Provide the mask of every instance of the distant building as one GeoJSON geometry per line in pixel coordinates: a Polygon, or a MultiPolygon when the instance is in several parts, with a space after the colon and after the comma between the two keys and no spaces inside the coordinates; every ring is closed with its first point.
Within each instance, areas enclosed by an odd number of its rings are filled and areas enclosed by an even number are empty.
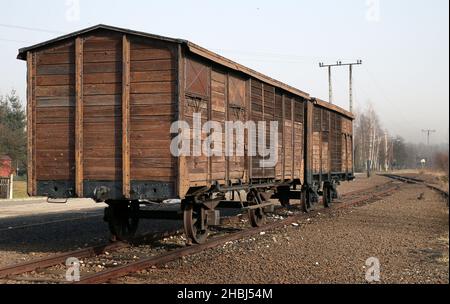
{"type": "Polygon", "coordinates": [[[3,155],[1,156],[0,157],[0,177],[10,177],[10,176],[13,172],[14,171],[12,167],[12,160],[9,156],[3,155]]]}

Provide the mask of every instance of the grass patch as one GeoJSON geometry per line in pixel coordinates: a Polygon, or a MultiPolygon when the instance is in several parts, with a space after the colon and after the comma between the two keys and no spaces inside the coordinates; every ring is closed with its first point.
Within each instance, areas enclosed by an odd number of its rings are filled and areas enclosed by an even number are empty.
{"type": "Polygon", "coordinates": [[[20,199],[27,198],[29,197],[27,193],[27,185],[26,181],[14,181],[13,198],[16,199],[20,199]]]}
{"type": "Polygon", "coordinates": [[[438,262],[442,263],[449,264],[449,254],[448,250],[449,242],[449,235],[448,235],[438,238],[438,242],[445,245],[447,248],[447,249],[442,255],[439,259],[438,257],[438,262]]]}

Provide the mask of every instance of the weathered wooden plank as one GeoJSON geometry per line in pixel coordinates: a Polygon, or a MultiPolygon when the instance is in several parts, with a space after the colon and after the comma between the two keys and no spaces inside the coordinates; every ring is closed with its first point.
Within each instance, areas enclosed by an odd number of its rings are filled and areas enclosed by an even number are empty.
{"type": "Polygon", "coordinates": [[[167,93],[163,94],[132,94],[130,98],[130,103],[133,105],[157,105],[172,104],[176,104],[176,94],[170,94],[167,93]]]}
{"type": "Polygon", "coordinates": [[[131,51],[131,60],[134,61],[139,61],[167,59],[171,59],[172,55],[170,50],[168,49],[149,48],[147,49],[135,49],[135,44],[133,44],[133,48],[131,51]]]}
{"type": "Polygon", "coordinates": [[[149,61],[135,61],[131,62],[131,71],[135,72],[150,71],[159,71],[170,70],[174,70],[176,69],[176,65],[174,61],[172,60],[151,60],[149,61]]]}
{"type": "Polygon", "coordinates": [[[84,98],[84,102],[85,106],[93,106],[97,107],[102,106],[116,106],[121,107],[122,101],[122,97],[119,93],[119,95],[99,95],[85,96],[84,98]]]}
{"type": "Polygon", "coordinates": [[[70,53],[74,54],[74,44],[73,40],[65,43],[60,44],[50,48],[48,48],[39,53],[39,55],[44,54],[53,54],[70,53]]]}
{"type": "Polygon", "coordinates": [[[100,63],[89,63],[84,65],[84,73],[87,74],[91,74],[116,73],[120,73],[122,70],[122,63],[120,62],[102,62],[100,63]]]}
{"type": "Polygon", "coordinates": [[[69,107],[56,107],[54,108],[38,108],[33,110],[35,111],[37,118],[38,122],[42,122],[45,123],[45,119],[58,118],[62,118],[66,119],[66,121],[74,115],[74,113],[73,108],[69,107]]]}
{"type": "Polygon", "coordinates": [[[132,72],[131,75],[131,81],[132,83],[137,82],[159,82],[172,81],[176,81],[176,74],[174,70],[164,70],[162,71],[156,71],[136,72],[132,72]]]}
{"type": "Polygon", "coordinates": [[[130,198],[131,182],[131,164],[130,141],[130,69],[130,41],[126,34],[125,36],[124,34],[123,39],[122,49],[123,53],[122,57],[123,63],[122,73],[123,77],[122,82],[122,168],[123,194],[125,198],[130,198]]]}
{"type": "Polygon", "coordinates": [[[83,95],[84,97],[83,88],[83,42],[84,44],[83,38],[77,38],[75,44],[76,72],[75,76],[76,88],[76,102],[75,125],[75,191],[78,197],[83,197],[83,183],[84,179],[83,174],[83,114],[83,95]]]}
{"type": "Polygon", "coordinates": [[[145,168],[149,169],[158,168],[164,168],[169,169],[173,168],[173,167],[175,160],[169,155],[165,158],[138,158],[131,160],[131,164],[133,168],[145,168]]]}
{"type": "Polygon", "coordinates": [[[73,49],[72,51],[68,51],[63,53],[40,53],[37,59],[37,63],[38,65],[59,64],[74,64],[74,56],[73,49]]]}
{"type": "MultiPolygon", "coordinates": [[[[185,81],[185,55],[181,45],[178,45],[176,61],[177,65],[177,94],[176,99],[178,103],[178,120],[180,121],[184,120],[185,99],[185,81]]],[[[178,157],[177,170],[178,168],[177,181],[176,186],[178,194],[180,198],[184,198],[187,193],[189,189],[189,173],[187,165],[187,159],[183,156],[178,157]]]]}
{"type": "MultiPolygon", "coordinates": [[[[164,177],[169,178],[175,178],[176,176],[174,172],[173,168],[142,168],[132,167],[131,169],[131,173],[133,177],[133,179],[138,180],[152,180],[154,179],[159,180],[164,177]]],[[[203,177],[203,181],[205,177],[205,175],[204,174],[203,177]]]]}
{"type": "Polygon", "coordinates": [[[62,75],[73,74],[75,71],[75,65],[73,64],[58,64],[56,65],[38,65],[36,68],[36,72],[38,76],[45,75],[62,75]]]}
{"type": "Polygon", "coordinates": [[[165,93],[169,94],[173,94],[175,89],[174,84],[173,82],[144,82],[140,83],[132,83],[131,86],[131,93],[134,94],[165,94],[165,93]]]}
{"type": "Polygon", "coordinates": [[[84,63],[90,63],[109,62],[121,62],[122,58],[122,54],[116,50],[98,50],[100,51],[95,51],[85,52],[84,57],[84,63]]]}
{"type": "Polygon", "coordinates": [[[85,74],[84,78],[84,82],[86,85],[89,84],[117,84],[122,82],[122,78],[120,73],[98,73],[94,74],[85,74]]]}
{"type": "Polygon", "coordinates": [[[36,97],[62,97],[69,96],[74,94],[75,86],[60,85],[48,86],[42,86],[42,85],[36,87],[36,97]]]}
{"type": "Polygon", "coordinates": [[[65,85],[74,85],[75,83],[75,75],[73,74],[67,74],[65,75],[44,75],[36,77],[36,82],[37,86],[46,86],[65,85]]]}
{"type": "Polygon", "coordinates": [[[113,51],[120,50],[121,48],[122,41],[120,39],[113,37],[114,38],[106,39],[101,39],[95,40],[91,39],[86,41],[85,46],[85,52],[100,51],[113,51]]]}
{"type": "Polygon", "coordinates": [[[122,93],[122,89],[123,89],[121,85],[117,83],[110,83],[106,84],[85,84],[84,87],[84,94],[85,96],[98,95],[119,95],[122,93]]]}
{"type": "MultiPolygon", "coordinates": [[[[132,105],[131,108],[131,114],[133,117],[138,116],[152,116],[171,115],[175,114],[175,106],[171,104],[167,104],[169,105],[143,105],[145,106],[138,105],[140,106],[132,105]]],[[[160,130],[163,130],[168,132],[169,128],[160,128],[160,130]]]]}

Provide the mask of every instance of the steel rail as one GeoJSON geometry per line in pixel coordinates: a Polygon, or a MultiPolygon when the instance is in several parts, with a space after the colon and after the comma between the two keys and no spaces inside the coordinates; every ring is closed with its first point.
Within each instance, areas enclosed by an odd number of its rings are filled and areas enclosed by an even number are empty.
{"type": "MultiPolygon", "coordinates": [[[[181,231],[175,231],[173,232],[168,232],[146,235],[135,238],[129,242],[118,242],[89,247],[74,251],[59,254],[17,264],[10,265],[0,269],[0,279],[6,279],[10,276],[26,273],[42,268],[46,268],[65,263],[68,258],[87,258],[92,257],[111,251],[116,251],[121,249],[130,247],[134,243],[146,240],[155,240],[179,234],[181,231]]],[[[14,280],[19,280],[16,278],[10,278],[14,280]]]]}
{"type": "MultiPolygon", "coordinates": [[[[177,259],[177,258],[197,253],[207,249],[216,247],[223,243],[243,238],[256,234],[265,230],[271,230],[288,225],[305,217],[318,212],[318,209],[306,214],[302,213],[278,222],[271,223],[261,227],[249,229],[230,235],[213,239],[206,244],[183,248],[168,252],[161,255],[116,268],[93,275],[87,276],[78,283],[84,284],[108,282],[112,278],[120,277],[136,271],[177,259]]],[[[22,278],[12,276],[34,271],[38,269],[48,268],[54,266],[65,263],[67,259],[72,257],[79,258],[87,258],[96,256],[104,253],[108,251],[113,251],[129,247],[134,243],[144,240],[154,240],[176,235],[182,233],[180,231],[146,235],[133,239],[130,243],[124,242],[119,242],[90,247],[74,251],[59,254],[44,258],[26,262],[7,266],[0,269],[0,279],[9,279],[18,281],[22,278]]],[[[330,211],[367,201],[378,197],[393,191],[394,188],[378,193],[370,193],[383,187],[391,185],[393,183],[386,183],[378,186],[350,192],[343,195],[342,198],[348,198],[360,195],[364,193],[369,193],[359,197],[355,200],[339,204],[334,209],[326,209],[326,211],[330,211]]],[[[32,279],[26,279],[30,281],[35,281],[32,279]]]]}
{"type": "Polygon", "coordinates": [[[400,176],[402,175],[386,174],[379,174],[379,176],[382,176],[396,180],[406,183],[423,185],[427,187],[432,190],[436,191],[439,193],[448,201],[449,197],[449,192],[442,189],[432,184],[428,183],[423,180],[410,177],[400,176]]]}
{"type": "MultiPolygon", "coordinates": [[[[186,256],[200,253],[205,250],[217,247],[225,243],[245,238],[265,231],[269,231],[286,226],[290,225],[299,220],[305,217],[323,210],[317,210],[307,214],[298,214],[283,220],[267,224],[261,227],[247,229],[236,233],[211,239],[207,243],[203,244],[186,247],[167,252],[157,256],[143,259],[142,260],[101,272],[85,276],[79,281],[73,284],[97,284],[106,283],[111,280],[126,276],[133,273],[173,261],[186,256]]],[[[335,209],[325,209],[325,212],[331,212],[337,209],[354,206],[374,199],[378,199],[382,196],[387,195],[400,188],[392,183],[386,183],[391,186],[386,190],[374,193],[365,194],[355,200],[338,205],[335,209]]],[[[365,192],[363,190],[359,192],[365,192]]]]}

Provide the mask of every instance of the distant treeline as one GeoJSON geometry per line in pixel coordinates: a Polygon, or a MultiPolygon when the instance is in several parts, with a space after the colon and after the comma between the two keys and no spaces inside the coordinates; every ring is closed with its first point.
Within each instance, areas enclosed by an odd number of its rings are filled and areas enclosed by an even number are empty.
{"type": "MultiPolygon", "coordinates": [[[[372,171],[381,171],[397,169],[419,169],[423,166],[428,169],[435,169],[448,171],[448,160],[449,148],[448,144],[435,145],[417,144],[409,143],[399,136],[392,136],[388,131],[383,129],[379,118],[376,112],[370,104],[366,109],[357,112],[354,127],[355,159],[355,169],[359,172],[366,171],[368,164],[372,171]],[[425,163],[421,162],[425,159],[425,163]]],[[[418,133],[422,130],[417,130],[418,133]]]]}
{"type": "Polygon", "coordinates": [[[20,99],[13,89],[7,96],[0,96],[0,155],[7,155],[11,158],[13,162],[12,164],[14,168],[18,167],[21,175],[26,173],[26,166],[27,152],[26,147],[27,143],[26,136],[26,114],[25,109],[20,99]]]}

